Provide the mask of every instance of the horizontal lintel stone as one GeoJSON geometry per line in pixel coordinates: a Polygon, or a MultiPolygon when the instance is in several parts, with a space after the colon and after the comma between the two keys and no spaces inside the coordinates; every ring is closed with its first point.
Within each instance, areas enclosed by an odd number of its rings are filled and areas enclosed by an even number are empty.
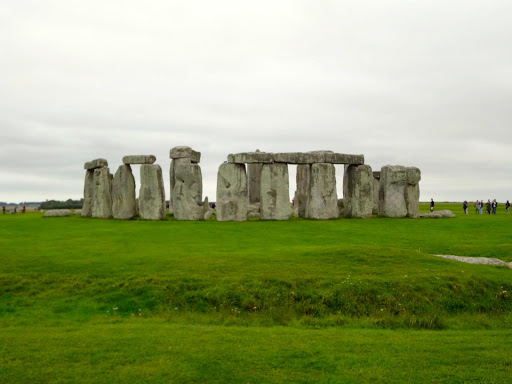
{"type": "Polygon", "coordinates": [[[101,168],[109,165],[106,159],[99,158],[85,163],[84,165],[84,169],[89,170],[93,170],[97,168],[101,168]]]}
{"type": "Polygon", "coordinates": [[[228,155],[228,162],[239,163],[273,163],[274,161],[273,154],[265,152],[247,152],[243,153],[239,153],[232,155],[228,155]]]}
{"type": "Polygon", "coordinates": [[[156,161],[156,157],[153,155],[126,155],[128,156],[124,156],[122,160],[124,164],[152,164],[156,161]]]}
{"type": "Polygon", "coordinates": [[[175,159],[190,158],[192,163],[199,163],[200,161],[201,153],[194,150],[187,146],[179,146],[172,148],[170,151],[170,156],[169,156],[171,159],[175,159]]]}

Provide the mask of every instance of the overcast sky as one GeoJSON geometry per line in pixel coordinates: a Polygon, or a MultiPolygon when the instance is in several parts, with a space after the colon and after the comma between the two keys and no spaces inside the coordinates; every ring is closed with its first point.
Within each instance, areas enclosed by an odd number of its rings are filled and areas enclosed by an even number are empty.
{"type": "MultiPolygon", "coordinates": [[[[126,154],[154,154],[164,171],[167,199],[169,195],[169,148],[184,144],[200,151],[205,195],[215,201],[216,171],[229,153],[255,150],[288,152],[326,149],[342,153],[365,154],[365,161],[375,170],[388,163],[419,167],[422,171],[421,200],[512,199],[512,1],[405,1],[318,1],[210,1],[69,1],[34,1],[18,0],[0,2],[0,201],[19,202],[83,197],[84,162],[100,157],[107,159],[113,174],[126,154]]],[[[295,167],[290,168],[291,190],[295,187],[295,167]]],[[[342,168],[338,167],[338,190],[342,189],[342,168]]]]}

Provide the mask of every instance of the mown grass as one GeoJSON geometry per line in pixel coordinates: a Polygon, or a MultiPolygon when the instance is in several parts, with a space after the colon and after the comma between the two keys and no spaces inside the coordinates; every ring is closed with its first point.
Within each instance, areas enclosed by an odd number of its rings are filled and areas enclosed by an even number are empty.
{"type": "Polygon", "coordinates": [[[48,219],[32,213],[0,216],[0,340],[3,346],[0,355],[0,382],[39,381],[124,382],[129,380],[144,382],[363,382],[427,382],[421,377],[441,382],[506,382],[512,362],[510,338],[512,319],[512,270],[502,267],[464,264],[431,256],[437,254],[495,257],[512,262],[512,218],[499,209],[498,215],[462,215],[460,206],[436,204],[436,209],[451,208],[459,217],[440,220],[385,219],[316,221],[297,219],[286,222],[251,221],[244,223],[100,220],[77,217],[48,219]],[[34,355],[42,362],[40,370],[33,365],[34,355]],[[479,369],[467,369],[479,363],[484,365],[479,369]],[[453,347],[463,342],[464,348],[453,347]]]}

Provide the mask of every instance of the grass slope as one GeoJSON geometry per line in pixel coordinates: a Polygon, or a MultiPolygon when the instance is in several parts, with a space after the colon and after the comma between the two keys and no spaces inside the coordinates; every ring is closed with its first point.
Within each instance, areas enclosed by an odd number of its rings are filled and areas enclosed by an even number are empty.
{"type": "Polygon", "coordinates": [[[463,264],[430,256],[436,254],[495,257],[512,262],[511,217],[500,210],[496,216],[462,215],[460,206],[437,204],[436,209],[452,209],[459,216],[455,219],[434,220],[386,219],[316,221],[297,219],[285,222],[250,221],[245,223],[95,220],[78,217],[62,218],[43,218],[38,214],[0,216],[0,382],[128,382],[350,382],[379,381],[402,382],[421,381],[452,382],[506,382],[512,362],[510,338],[512,319],[512,270],[502,267],[463,264]]]}

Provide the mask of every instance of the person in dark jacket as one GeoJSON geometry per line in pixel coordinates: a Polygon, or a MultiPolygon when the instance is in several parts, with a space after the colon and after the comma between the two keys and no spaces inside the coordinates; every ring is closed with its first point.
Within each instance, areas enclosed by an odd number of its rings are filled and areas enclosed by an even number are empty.
{"type": "Polygon", "coordinates": [[[463,209],[465,214],[468,214],[468,202],[465,200],[463,203],[463,209]]]}
{"type": "Polygon", "coordinates": [[[491,213],[491,203],[489,198],[488,201],[486,204],[486,213],[489,214],[491,213]]]}
{"type": "Polygon", "coordinates": [[[495,215],[496,215],[497,203],[496,199],[494,199],[492,203],[492,214],[495,215]]]}
{"type": "Polygon", "coordinates": [[[509,214],[510,206],[509,200],[507,200],[505,206],[507,212],[507,216],[509,214]]]}
{"type": "Polygon", "coordinates": [[[430,212],[433,212],[434,210],[434,202],[432,197],[431,199],[430,208],[430,212]]]}
{"type": "Polygon", "coordinates": [[[483,210],[484,204],[483,200],[484,199],[480,200],[480,214],[483,215],[483,210]]]}

